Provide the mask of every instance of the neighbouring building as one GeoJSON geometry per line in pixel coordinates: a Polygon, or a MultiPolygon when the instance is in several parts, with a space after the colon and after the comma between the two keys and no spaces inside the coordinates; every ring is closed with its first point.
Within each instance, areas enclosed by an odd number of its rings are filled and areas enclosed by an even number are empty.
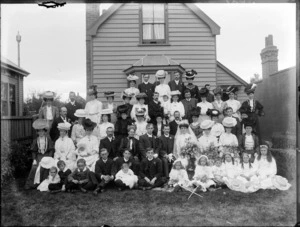
{"type": "Polygon", "coordinates": [[[113,89],[116,93],[116,101],[121,102],[120,96],[122,91],[128,87],[126,76],[133,73],[140,77],[139,84],[142,80],[142,75],[146,73],[150,75],[150,81],[155,82],[155,72],[160,69],[168,70],[168,75],[166,82],[172,79],[174,72],[184,72],[185,70],[194,69],[199,73],[193,82],[201,88],[207,83],[211,84],[212,89],[218,86],[225,88],[230,85],[238,85],[240,89],[238,93],[238,100],[242,102],[247,98],[244,92],[244,87],[248,83],[232,72],[232,71],[217,60],[216,51],[216,36],[220,34],[220,27],[201,10],[195,4],[181,3],[159,4],[151,4],[126,3],[124,4],[114,4],[100,16],[99,9],[99,4],[86,4],[86,37],[87,69],[87,85],[96,84],[100,92],[99,98],[104,99],[104,91],[113,89]]]}

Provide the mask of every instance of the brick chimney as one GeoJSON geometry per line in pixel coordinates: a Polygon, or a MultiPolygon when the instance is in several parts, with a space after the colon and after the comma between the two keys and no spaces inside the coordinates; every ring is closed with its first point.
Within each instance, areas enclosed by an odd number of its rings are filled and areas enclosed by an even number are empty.
{"type": "Polygon", "coordinates": [[[269,36],[265,38],[265,47],[260,53],[262,61],[262,75],[263,79],[267,78],[270,75],[277,72],[278,70],[278,51],[277,47],[273,45],[273,36],[271,35],[267,35],[269,36]]]}
{"type": "Polygon", "coordinates": [[[88,30],[95,22],[99,17],[100,16],[100,12],[99,10],[100,4],[86,4],[86,29],[88,30]]]}

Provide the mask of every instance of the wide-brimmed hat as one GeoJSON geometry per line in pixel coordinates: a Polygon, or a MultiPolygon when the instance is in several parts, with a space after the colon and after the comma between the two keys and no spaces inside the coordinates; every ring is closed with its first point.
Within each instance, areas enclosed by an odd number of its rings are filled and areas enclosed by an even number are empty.
{"type": "Polygon", "coordinates": [[[105,92],[104,93],[105,97],[114,97],[114,93],[116,92],[112,91],[107,91],[105,92]]]}
{"type": "Polygon", "coordinates": [[[89,119],[85,119],[83,122],[83,124],[82,124],[85,130],[93,130],[96,126],[97,124],[89,119]]]}
{"type": "Polygon", "coordinates": [[[67,131],[70,130],[71,124],[67,122],[63,122],[65,123],[59,123],[57,127],[59,130],[63,130],[67,131]]]}
{"type": "Polygon", "coordinates": [[[43,99],[44,101],[48,100],[52,100],[53,102],[54,98],[54,92],[48,91],[47,91],[43,93],[43,99]]]}
{"type": "Polygon", "coordinates": [[[227,128],[231,127],[235,127],[237,123],[236,119],[232,117],[225,117],[222,122],[222,123],[224,127],[229,127],[227,128]]]}
{"type": "Polygon", "coordinates": [[[46,168],[44,169],[49,169],[54,166],[55,168],[56,166],[56,160],[55,162],[54,158],[50,157],[43,157],[40,162],[41,167],[46,168]]]}
{"type": "Polygon", "coordinates": [[[87,93],[89,94],[87,95],[97,95],[98,91],[97,90],[97,85],[91,85],[89,88],[87,93]]]}
{"type": "Polygon", "coordinates": [[[190,115],[193,116],[199,117],[201,111],[201,107],[197,106],[198,107],[193,107],[191,110],[190,115]]]}
{"type": "Polygon", "coordinates": [[[207,129],[212,128],[213,124],[214,126],[214,121],[210,120],[205,120],[201,122],[200,127],[200,128],[204,130],[207,129]]]}
{"type": "Polygon", "coordinates": [[[133,97],[132,94],[126,93],[124,90],[121,95],[122,99],[125,100],[123,99],[127,98],[131,99],[133,97]]]}
{"type": "Polygon", "coordinates": [[[144,108],[136,108],[135,111],[136,116],[143,116],[144,118],[146,111],[146,109],[144,108]]]}
{"type": "Polygon", "coordinates": [[[182,93],[178,90],[174,90],[176,91],[171,91],[170,94],[172,96],[176,96],[174,95],[180,96],[181,94],[182,93]]]}
{"type": "Polygon", "coordinates": [[[206,88],[201,88],[199,91],[200,98],[201,97],[207,97],[209,93],[209,90],[206,88]]]}
{"type": "Polygon", "coordinates": [[[158,70],[155,75],[157,79],[165,78],[166,76],[166,72],[163,70],[158,70]]]}
{"type": "Polygon", "coordinates": [[[215,96],[219,94],[222,96],[223,92],[223,89],[220,87],[216,87],[213,91],[213,92],[215,96]]]}
{"type": "Polygon", "coordinates": [[[130,81],[135,81],[139,79],[139,77],[135,75],[130,74],[130,75],[127,76],[127,80],[130,81]]]}
{"type": "Polygon", "coordinates": [[[178,125],[179,128],[184,127],[188,128],[189,127],[189,123],[188,120],[184,119],[185,120],[181,120],[178,125]]]}
{"type": "Polygon", "coordinates": [[[119,106],[118,105],[117,110],[120,114],[125,113],[127,114],[129,109],[130,108],[126,105],[124,104],[119,106]]]}
{"type": "Polygon", "coordinates": [[[253,129],[254,123],[252,120],[248,119],[244,120],[243,123],[245,128],[248,126],[252,127],[253,129]]]}
{"type": "Polygon", "coordinates": [[[288,183],[287,179],[281,176],[277,175],[276,174],[273,178],[272,176],[272,182],[274,187],[280,190],[288,190],[291,186],[292,185],[288,183]]]}
{"type": "Polygon", "coordinates": [[[234,179],[236,178],[232,179],[229,180],[227,185],[231,190],[244,192],[245,190],[245,185],[242,180],[238,179],[234,179]]]}
{"type": "Polygon", "coordinates": [[[140,93],[136,95],[136,99],[138,100],[142,98],[144,99],[148,97],[147,96],[145,93],[140,93]]]}
{"type": "Polygon", "coordinates": [[[101,114],[104,115],[108,115],[113,113],[112,109],[108,108],[106,109],[102,109],[102,110],[101,114]]]}
{"type": "Polygon", "coordinates": [[[250,84],[249,84],[245,87],[244,92],[247,94],[254,93],[257,86],[256,84],[252,83],[250,84]]]}
{"type": "Polygon", "coordinates": [[[48,129],[49,127],[49,125],[46,119],[38,119],[34,121],[32,125],[32,127],[36,130],[48,129]]]}
{"type": "Polygon", "coordinates": [[[79,117],[81,117],[82,118],[87,116],[87,113],[85,109],[77,109],[74,114],[74,116],[79,117]]]}
{"type": "Polygon", "coordinates": [[[220,112],[216,109],[207,109],[209,110],[205,113],[209,116],[214,117],[218,117],[220,114],[220,112]]]}
{"type": "Polygon", "coordinates": [[[196,71],[192,69],[193,70],[189,70],[185,71],[185,75],[186,79],[194,79],[195,77],[196,74],[197,76],[197,72],[196,71]]]}
{"type": "Polygon", "coordinates": [[[226,91],[226,94],[234,93],[235,94],[239,89],[236,85],[232,85],[227,87],[225,93],[226,91]]]}

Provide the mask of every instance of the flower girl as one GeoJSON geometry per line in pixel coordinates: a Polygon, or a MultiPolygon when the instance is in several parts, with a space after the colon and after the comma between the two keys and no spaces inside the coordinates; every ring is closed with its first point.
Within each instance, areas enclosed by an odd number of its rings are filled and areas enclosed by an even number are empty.
{"type": "Polygon", "coordinates": [[[54,166],[50,168],[49,174],[48,178],[43,181],[38,187],[37,189],[40,191],[49,191],[49,184],[59,184],[60,182],[60,177],[59,177],[57,168],[54,166]]]}
{"type": "Polygon", "coordinates": [[[180,190],[180,186],[184,187],[188,187],[189,185],[189,180],[187,172],[182,164],[183,163],[179,160],[175,160],[171,171],[169,175],[169,179],[170,178],[168,183],[169,187],[174,187],[174,191],[178,191],[179,188],[180,190]]]}

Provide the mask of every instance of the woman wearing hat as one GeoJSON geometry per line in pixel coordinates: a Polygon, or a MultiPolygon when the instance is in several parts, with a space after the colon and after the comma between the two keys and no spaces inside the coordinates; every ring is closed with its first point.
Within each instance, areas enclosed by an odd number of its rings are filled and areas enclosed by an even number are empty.
{"type": "Polygon", "coordinates": [[[226,94],[228,94],[229,98],[226,102],[227,106],[227,107],[231,107],[233,111],[233,116],[239,118],[237,119],[241,120],[240,115],[238,111],[240,109],[241,105],[241,103],[237,100],[235,100],[235,95],[238,90],[239,89],[235,86],[229,86],[226,90],[226,94]]]}
{"type": "Polygon", "coordinates": [[[164,84],[165,79],[167,72],[166,72],[163,70],[158,70],[155,75],[158,80],[159,80],[160,84],[155,87],[155,92],[159,93],[159,100],[162,104],[163,102],[163,96],[166,95],[167,95],[170,100],[170,95],[171,91],[169,86],[168,84],[164,84]]]}
{"type": "Polygon", "coordinates": [[[172,101],[170,107],[170,114],[169,118],[170,122],[174,120],[175,119],[174,116],[175,111],[177,111],[181,114],[180,115],[182,119],[185,115],[185,110],[183,105],[181,101],[179,101],[180,95],[181,97],[181,92],[177,90],[173,91],[171,91],[170,96],[171,94],[172,101]]]}
{"type": "Polygon", "coordinates": [[[198,119],[200,114],[201,108],[199,107],[195,107],[197,108],[192,108],[191,113],[192,121],[193,121],[190,125],[190,127],[193,131],[197,138],[199,138],[202,134],[203,130],[201,129],[200,124],[198,121],[198,119]]]}
{"type": "Polygon", "coordinates": [[[215,99],[213,103],[212,101],[213,108],[219,111],[220,115],[219,116],[219,122],[222,122],[223,118],[224,120],[224,115],[223,115],[225,108],[226,110],[227,104],[227,103],[223,101],[222,100],[223,91],[221,87],[218,87],[213,90],[215,97],[215,99]]]}
{"type": "Polygon", "coordinates": [[[85,112],[86,110],[87,114],[86,118],[90,119],[97,124],[101,123],[100,122],[102,109],[102,102],[98,100],[97,99],[97,85],[91,85],[88,91],[88,96],[90,97],[90,101],[87,102],[85,108],[85,112]]]}
{"type": "Polygon", "coordinates": [[[135,75],[131,75],[131,73],[127,78],[127,79],[129,82],[129,88],[125,89],[124,92],[131,95],[132,99],[131,97],[130,104],[132,105],[136,104],[136,95],[140,93],[138,88],[136,88],[136,82],[139,78],[139,77],[135,75]]]}
{"type": "Polygon", "coordinates": [[[209,92],[209,90],[205,88],[201,88],[199,92],[199,94],[201,98],[201,102],[197,103],[197,107],[198,105],[201,109],[200,116],[198,120],[200,124],[201,123],[205,120],[207,120],[211,118],[207,115],[207,111],[210,109],[213,109],[213,105],[209,102],[207,100],[207,96],[209,92]]]}
{"type": "Polygon", "coordinates": [[[25,189],[36,188],[38,184],[48,177],[49,173],[49,169],[40,166],[40,163],[43,157],[53,157],[54,151],[53,145],[51,140],[50,138],[46,133],[49,128],[48,120],[44,119],[38,119],[33,122],[32,128],[33,127],[36,131],[38,136],[33,142],[31,146],[31,150],[32,154],[33,162],[30,172],[25,184],[25,189]]]}
{"type": "Polygon", "coordinates": [[[72,129],[71,138],[73,141],[75,145],[85,136],[85,131],[83,127],[82,123],[85,118],[87,114],[85,110],[83,109],[77,109],[74,114],[78,119],[78,123],[74,125],[73,125],[72,129]]]}
{"type": "Polygon", "coordinates": [[[211,130],[214,124],[215,123],[211,120],[205,120],[200,124],[202,131],[203,129],[203,134],[198,140],[201,153],[206,151],[211,147],[218,147],[218,142],[216,137],[211,134],[211,130]]]}
{"type": "Polygon", "coordinates": [[[130,109],[129,109],[128,105],[124,104],[125,105],[118,106],[118,112],[120,115],[120,116],[117,121],[115,125],[115,136],[119,139],[117,140],[121,141],[121,139],[127,137],[128,135],[128,129],[127,131],[128,126],[133,124],[133,122],[131,119],[130,115],[128,115],[130,109]]]}
{"type": "Polygon", "coordinates": [[[113,124],[110,122],[109,122],[111,114],[112,114],[112,110],[110,109],[104,109],[102,110],[102,114],[101,118],[102,117],[101,121],[102,123],[98,125],[99,135],[98,141],[99,139],[99,141],[105,138],[106,136],[107,138],[107,134],[106,132],[107,128],[111,127],[114,128],[114,124],[113,124]]]}
{"type": "Polygon", "coordinates": [[[194,98],[198,100],[199,101],[201,101],[199,97],[199,90],[198,86],[194,85],[193,82],[193,81],[195,77],[196,74],[197,76],[197,72],[196,71],[192,69],[193,70],[187,71],[185,73],[187,84],[188,85],[186,85],[184,90],[188,89],[189,91],[190,89],[191,97],[192,98],[194,98]]]}
{"type": "Polygon", "coordinates": [[[50,91],[46,91],[43,95],[43,101],[42,105],[45,101],[46,105],[47,106],[41,107],[41,109],[39,111],[39,118],[42,119],[46,119],[48,123],[48,124],[49,132],[52,126],[53,120],[59,117],[59,111],[57,107],[55,106],[53,106],[54,97],[54,93],[50,91]]]}
{"type": "Polygon", "coordinates": [[[130,102],[132,97],[133,96],[127,93],[123,92],[122,93],[123,105],[118,106],[117,109],[117,119],[120,119],[121,117],[121,113],[120,108],[122,108],[126,107],[127,111],[127,118],[131,118],[130,116],[131,110],[132,112],[133,105],[130,104],[130,102]]]}
{"type": "Polygon", "coordinates": [[[211,135],[216,137],[219,141],[219,137],[225,132],[225,130],[222,124],[219,123],[219,119],[220,113],[217,109],[212,109],[208,111],[208,115],[212,118],[210,119],[214,122],[214,126],[213,124],[211,131],[211,135]]]}
{"type": "Polygon", "coordinates": [[[63,160],[66,164],[66,168],[71,170],[71,171],[75,170],[76,166],[76,158],[75,147],[73,142],[71,138],[68,137],[68,131],[70,130],[71,124],[67,122],[63,123],[59,123],[57,127],[59,131],[60,135],[58,139],[56,140],[55,145],[55,149],[54,158],[57,163],[59,160],[63,160]]]}
{"type": "Polygon", "coordinates": [[[135,138],[138,139],[139,139],[139,137],[147,133],[146,126],[147,126],[147,122],[145,120],[146,116],[145,118],[146,110],[143,108],[139,109],[136,109],[136,119],[137,119],[135,123],[134,124],[136,128],[136,133],[135,138]]]}
{"type": "Polygon", "coordinates": [[[131,116],[132,120],[137,121],[136,114],[136,110],[139,109],[145,109],[145,116],[147,123],[150,119],[148,109],[148,105],[144,104],[145,102],[145,98],[148,96],[144,93],[138,93],[140,94],[136,95],[136,100],[137,98],[138,103],[133,105],[133,108],[132,108],[130,116],[131,116]]]}
{"type": "Polygon", "coordinates": [[[237,123],[235,119],[230,117],[225,117],[222,122],[223,125],[225,129],[225,133],[222,133],[219,139],[220,150],[223,151],[223,147],[226,146],[234,147],[238,147],[238,142],[237,137],[233,134],[231,132],[232,129],[237,123]]]}
{"type": "Polygon", "coordinates": [[[85,119],[83,122],[83,128],[84,126],[86,136],[84,137],[78,142],[77,147],[77,153],[78,157],[77,158],[77,162],[79,159],[83,159],[86,161],[86,165],[93,173],[95,169],[95,164],[96,162],[99,158],[99,143],[98,138],[94,135],[92,135],[94,130],[97,124],[89,119],[85,119]],[[81,152],[82,148],[84,150],[81,152]]]}
{"type": "Polygon", "coordinates": [[[112,111],[112,113],[110,115],[110,122],[113,124],[115,124],[117,120],[117,113],[116,115],[117,109],[117,104],[116,104],[112,101],[114,101],[114,92],[112,91],[106,91],[108,92],[104,92],[104,94],[107,100],[107,101],[108,102],[103,104],[103,109],[111,109],[112,111]]]}

